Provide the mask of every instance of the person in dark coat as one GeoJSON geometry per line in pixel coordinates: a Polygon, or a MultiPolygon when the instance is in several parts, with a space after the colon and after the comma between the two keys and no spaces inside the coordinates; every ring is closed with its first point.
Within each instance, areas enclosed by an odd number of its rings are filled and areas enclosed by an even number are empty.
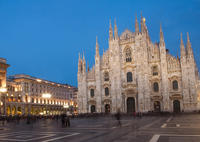
{"type": "Polygon", "coordinates": [[[66,127],[70,127],[70,120],[69,116],[66,115],[66,127]]]}
{"type": "Polygon", "coordinates": [[[62,127],[66,126],[65,125],[65,120],[66,114],[62,114],[61,117],[61,119],[62,127]]]}
{"type": "Polygon", "coordinates": [[[120,122],[121,118],[120,110],[119,108],[115,116],[117,121],[118,121],[118,126],[122,127],[121,126],[121,120],[120,122]]]}

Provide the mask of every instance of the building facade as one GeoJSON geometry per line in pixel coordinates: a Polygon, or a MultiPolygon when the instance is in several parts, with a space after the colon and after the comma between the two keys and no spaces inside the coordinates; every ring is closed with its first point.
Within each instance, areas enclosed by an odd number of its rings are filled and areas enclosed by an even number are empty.
{"type": "Polygon", "coordinates": [[[2,58],[0,58],[0,113],[1,115],[4,111],[5,113],[5,103],[4,105],[5,98],[5,94],[7,90],[6,89],[6,82],[7,68],[10,66],[6,63],[6,59],[2,58]]]}
{"type": "Polygon", "coordinates": [[[77,113],[77,88],[73,86],[66,84],[62,84],[33,77],[28,75],[21,74],[7,77],[7,68],[11,65],[8,65],[6,59],[0,57],[0,115],[26,115],[30,114],[35,115],[51,115],[60,114],[64,112],[68,111],[72,113],[77,113]]]}
{"type": "Polygon", "coordinates": [[[6,90],[4,93],[2,101],[4,105],[3,105],[2,109],[1,114],[10,115],[29,115],[27,114],[36,115],[56,115],[70,110],[70,108],[73,108],[74,102],[73,96],[76,88],[70,85],[57,83],[41,79],[30,76],[28,75],[21,74],[17,75],[7,77],[6,87],[5,85],[6,90]]]}
{"type": "Polygon", "coordinates": [[[182,38],[182,33],[180,40],[180,57],[173,57],[166,48],[162,29],[160,26],[160,39],[159,43],[153,43],[150,38],[147,27],[145,23],[145,18],[141,17],[140,26],[140,31],[139,28],[139,24],[137,18],[135,20],[135,32],[126,29],[119,37],[116,22],[115,22],[113,31],[111,23],[109,29],[109,48],[100,56],[98,43],[96,40],[96,46],[95,65],[90,69],[86,69],[86,63],[84,55],[81,58],[79,54],[77,79],[78,77],[78,103],[79,113],[102,112],[109,112],[114,113],[119,109],[123,112],[131,113],[134,112],[162,111],[171,112],[194,111],[198,109],[198,103],[199,93],[198,95],[199,76],[188,33],[187,34],[187,42],[185,47],[182,38]]]}

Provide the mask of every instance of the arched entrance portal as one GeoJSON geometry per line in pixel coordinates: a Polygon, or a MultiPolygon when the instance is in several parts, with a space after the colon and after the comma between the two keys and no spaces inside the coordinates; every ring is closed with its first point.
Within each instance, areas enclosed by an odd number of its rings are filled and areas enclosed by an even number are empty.
{"type": "Polygon", "coordinates": [[[91,113],[94,113],[96,110],[95,105],[92,105],[91,108],[91,113]]]}
{"type": "Polygon", "coordinates": [[[180,112],[180,101],[178,100],[174,100],[173,103],[173,111],[176,113],[180,112]]]}
{"type": "Polygon", "coordinates": [[[160,112],[160,102],[159,101],[155,101],[154,104],[154,112],[160,112]]]}
{"type": "Polygon", "coordinates": [[[111,105],[107,104],[105,106],[105,113],[110,113],[110,106],[111,105]]]}
{"type": "Polygon", "coordinates": [[[127,100],[127,113],[131,113],[135,112],[135,101],[134,97],[128,97],[127,100]]]}

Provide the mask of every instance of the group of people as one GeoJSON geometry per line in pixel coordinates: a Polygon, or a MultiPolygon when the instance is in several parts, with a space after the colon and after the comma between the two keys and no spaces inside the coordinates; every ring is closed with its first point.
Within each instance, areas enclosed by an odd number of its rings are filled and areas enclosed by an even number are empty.
{"type": "Polygon", "coordinates": [[[48,120],[48,119],[52,120],[56,120],[58,123],[58,120],[61,120],[62,126],[63,127],[70,127],[70,119],[69,115],[65,114],[61,114],[63,115],[53,115],[49,116],[39,115],[35,116],[37,115],[13,115],[15,116],[10,115],[8,116],[4,115],[0,115],[0,126],[3,126],[9,124],[9,123],[14,124],[20,124],[21,122],[27,124],[27,125],[32,124],[33,124],[40,121],[41,120],[48,120]]]}
{"type": "Polygon", "coordinates": [[[70,127],[70,118],[67,114],[63,114],[62,113],[61,118],[62,127],[70,127]]]}

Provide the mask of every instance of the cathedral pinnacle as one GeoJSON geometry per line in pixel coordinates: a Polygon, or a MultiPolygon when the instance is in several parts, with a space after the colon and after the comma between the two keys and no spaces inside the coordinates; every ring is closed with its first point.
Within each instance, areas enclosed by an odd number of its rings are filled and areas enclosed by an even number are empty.
{"type": "Polygon", "coordinates": [[[98,37],[96,35],[96,55],[99,55],[99,48],[98,41],[98,37]]]}
{"type": "Polygon", "coordinates": [[[164,38],[164,37],[161,24],[160,25],[160,45],[164,45],[163,46],[165,45],[164,38]]]}
{"type": "Polygon", "coordinates": [[[113,32],[112,28],[111,19],[110,21],[109,34],[109,40],[113,40],[113,32]]]}
{"type": "Polygon", "coordinates": [[[191,46],[191,45],[189,37],[189,33],[187,31],[187,47],[186,45],[187,53],[188,55],[192,55],[193,57],[193,52],[191,46]]]}
{"type": "Polygon", "coordinates": [[[83,55],[82,68],[84,74],[86,71],[86,63],[84,54],[83,52],[83,55]]]}
{"type": "Polygon", "coordinates": [[[161,24],[160,23],[160,40],[164,41],[164,38],[162,28],[161,24]]]}
{"type": "Polygon", "coordinates": [[[80,52],[79,54],[79,62],[80,60],[80,52]]]}
{"type": "Polygon", "coordinates": [[[141,26],[141,33],[145,32],[144,31],[144,26],[143,22],[144,22],[142,14],[142,11],[141,13],[141,24],[140,22],[141,26]]]}
{"type": "Polygon", "coordinates": [[[181,37],[180,49],[181,51],[181,58],[184,57],[186,56],[184,55],[186,55],[183,41],[182,36],[182,32],[180,37],[181,37]]]}
{"type": "Polygon", "coordinates": [[[135,17],[135,34],[138,34],[139,32],[139,27],[137,19],[137,14],[135,17]]]}
{"type": "Polygon", "coordinates": [[[90,69],[89,68],[89,64],[87,64],[87,71],[88,73],[90,69]]]}
{"type": "Polygon", "coordinates": [[[83,52],[83,62],[85,62],[85,57],[83,52]]]}
{"type": "Polygon", "coordinates": [[[191,48],[191,45],[189,37],[189,33],[187,31],[187,47],[190,48],[191,48]]]}
{"type": "Polygon", "coordinates": [[[118,35],[118,31],[116,23],[116,19],[115,18],[114,27],[114,36],[115,40],[118,40],[119,39],[118,35]]]}

